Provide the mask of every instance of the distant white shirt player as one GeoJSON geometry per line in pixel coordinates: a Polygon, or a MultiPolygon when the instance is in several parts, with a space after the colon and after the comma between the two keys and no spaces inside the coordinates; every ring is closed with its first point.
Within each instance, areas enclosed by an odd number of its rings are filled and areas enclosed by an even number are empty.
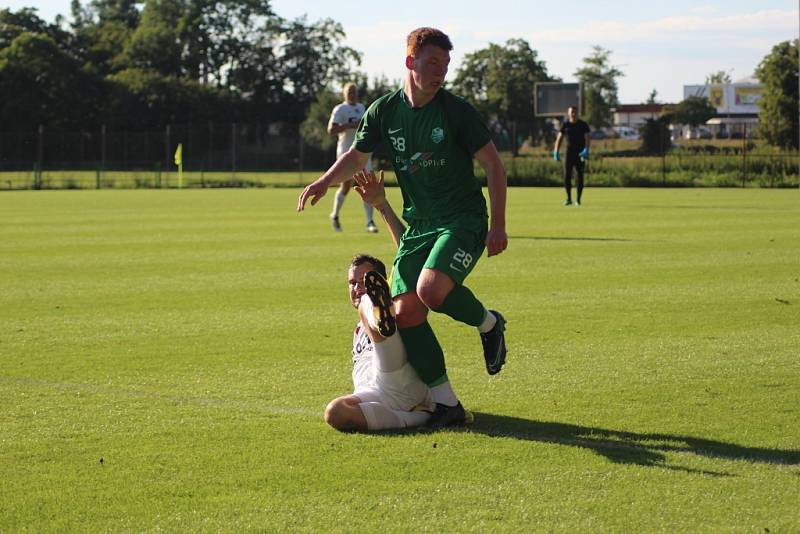
{"type": "MultiPolygon", "coordinates": [[[[355,138],[355,133],[360,120],[365,112],[365,106],[358,102],[358,91],[356,85],[348,82],[343,89],[344,101],[333,108],[328,125],[328,133],[332,135],[338,135],[337,150],[337,158],[349,150],[355,138]]],[[[347,194],[351,187],[352,179],[341,183],[334,197],[333,209],[330,215],[332,225],[335,231],[340,232],[342,228],[339,219],[339,213],[347,194]]],[[[371,233],[377,233],[378,229],[373,221],[373,209],[371,205],[365,202],[363,205],[367,222],[367,231],[371,233]]],[[[370,157],[364,167],[368,171],[372,169],[372,162],[370,157]]]]}

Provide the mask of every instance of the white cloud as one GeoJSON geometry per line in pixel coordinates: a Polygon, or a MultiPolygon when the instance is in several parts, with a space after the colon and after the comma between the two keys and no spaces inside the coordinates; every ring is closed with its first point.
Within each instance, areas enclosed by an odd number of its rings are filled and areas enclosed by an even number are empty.
{"type": "Polygon", "coordinates": [[[614,21],[600,21],[576,27],[541,31],[528,32],[533,43],[599,42],[604,43],[649,42],[654,43],[671,41],[677,37],[688,38],[693,35],[701,42],[706,42],[710,36],[728,35],[732,38],[741,38],[744,33],[750,36],[761,35],[766,39],[773,39],[776,33],[796,32],[800,11],[770,10],[747,14],[715,17],[694,15],[667,17],[656,20],[632,23],[626,23],[614,21]]]}
{"type": "Polygon", "coordinates": [[[690,12],[693,13],[704,15],[716,13],[720,10],[716,7],[708,5],[702,5],[700,6],[696,6],[690,9],[690,12]]]}

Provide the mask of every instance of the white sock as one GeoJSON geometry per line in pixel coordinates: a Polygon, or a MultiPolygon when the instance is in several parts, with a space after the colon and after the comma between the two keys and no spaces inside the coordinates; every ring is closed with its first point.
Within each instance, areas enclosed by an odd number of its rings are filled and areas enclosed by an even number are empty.
{"type": "Polygon", "coordinates": [[[369,324],[368,326],[373,330],[377,331],[378,329],[377,320],[374,313],[374,308],[371,300],[367,294],[363,294],[361,298],[359,307],[363,308],[364,314],[367,318],[369,324]]]}
{"type": "Polygon", "coordinates": [[[449,381],[430,388],[432,398],[434,402],[448,406],[454,406],[458,404],[458,400],[449,381]]]}
{"type": "Polygon", "coordinates": [[[369,430],[378,430],[418,426],[426,422],[430,416],[430,413],[422,411],[408,411],[393,410],[378,402],[361,402],[359,406],[366,419],[369,430]]]}
{"type": "Polygon", "coordinates": [[[377,361],[378,371],[385,373],[391,373],[401,368],[407,362],[407,354],[404,345],[400,336],[396,332],[391,336],[386,338],[381,342],[373,344],[377,361]]]}
{"type": "Polygon", "coordinates": [[[367,223],[372,222],[373,220],[373,206],[366,202],[364,202],[363,205],[364,210],[366,217],[367,223]]]}
{"type": "Polygon", "coordinates": [[[363,308],[364,313],[367,317],[368,321],[368,325],[372,330],[379,331],[378,320],[374,312],[374,307],[371,300],[367,294],[363,294],[360,300],[360,308],[363,308]]]}
{"type": "Polygon", "coordinates": [[[486,333],[490,331],[496,325],[497,319],[495,315],[487,310],[486,309],[484,319],[482,323],[477,327],[480,333],[486,333]]]}
{"type": "Polygon", "coordinates": [[[331,218],[338,218],[340,210],[343,204],[346,197],[347,196],[338,190],[334,197],[333,210],[331,214],[331,218]]]}

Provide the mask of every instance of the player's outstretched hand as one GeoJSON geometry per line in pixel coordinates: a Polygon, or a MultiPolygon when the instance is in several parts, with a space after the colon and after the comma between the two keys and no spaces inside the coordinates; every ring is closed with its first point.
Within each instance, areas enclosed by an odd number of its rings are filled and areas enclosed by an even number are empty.
{"type": "Polygon", "coordinates": [[[386,200],[385,196],[384,177],[383,171],[380,171],[378,176],[372,171],[362,170],[352,176],[356,185],[354,188],[361,197],[363,201],[376,208],[382,205],[386,200]]]}
{"type": "Polygon", "coordinates": [[[321,177],[314,182],[308,185],[301,193],[298,202],[297,211],[303,211],[305,205],[309,198],[313,207],[327,192],[329,185],[321,177]]]}
{"type": "Polygon", "coordinates": [[[506,231],[490,228],[485,241],[487,252],[489,257],[499,254],[507,248],[508,242],[506,231]]]}

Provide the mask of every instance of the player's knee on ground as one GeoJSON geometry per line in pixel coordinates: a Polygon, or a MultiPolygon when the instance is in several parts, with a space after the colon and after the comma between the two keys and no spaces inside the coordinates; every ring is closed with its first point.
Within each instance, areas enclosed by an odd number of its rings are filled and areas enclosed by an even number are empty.
{"type": "Polygon", "coordinates": [[[365,425],[360,424],[359,418],[354,416],[359,415],[354,412],[356,410],[360,412],[358,405],[353,406],[348,403],[344,397],[340,397],[333,400],[327,405],[324,414],[324,419],[327,424],[338,430],[366,430],[365,425]]]}

